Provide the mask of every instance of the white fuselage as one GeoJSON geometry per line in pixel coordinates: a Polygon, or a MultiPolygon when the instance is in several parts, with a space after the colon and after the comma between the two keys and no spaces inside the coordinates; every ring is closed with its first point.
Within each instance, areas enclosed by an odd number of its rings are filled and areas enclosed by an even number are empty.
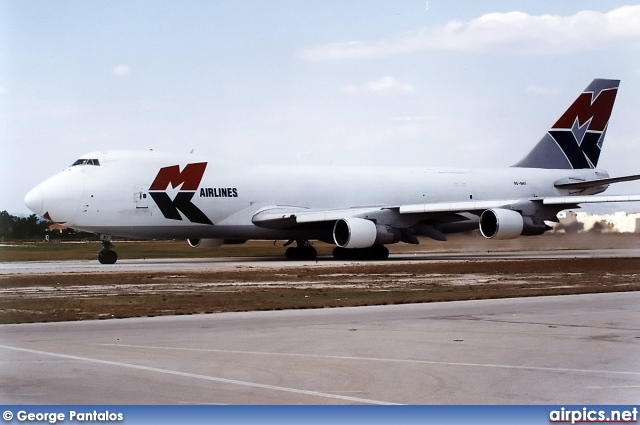
{"type": "Polygon", "coordinates": [[[251,221],[255,214],[269,207],[277,206],[316,209],[343,209],[374,206],[396,206],[413,204],[533,198],[570,195],[569,191],[555,188],[553,183],[562,179],[590,180],[606,177],[606,173],[598,170],[554,170],[523,168],[455,170],[423,168],[390,168],[282,166],[239,167],[190,154],[172,154],[150,151],[110,151],[89,153],[82,158],[98,159],[99,165],[80,165],[72,166],[37,186],[27,196],[26,201],[30,208],[42,215],[47,213],[52,220],[80,230],[112,235],[135,237],[278,239],[296,237],[289,231],[258,227],[251,221]],[[194,193],[188,202],[205,214],[212,224],[201,224],[188,219],[180,209],[178,218],[168,219],[150,192],[160,193],[165,199],[174,200],[180,192],[194,193]],[[182,171],[187,164],[207,163],[195,190],[184,191],[185,184],[158,184],[155,191],[150,190],[161,169],[176,166],[182,171]]]}

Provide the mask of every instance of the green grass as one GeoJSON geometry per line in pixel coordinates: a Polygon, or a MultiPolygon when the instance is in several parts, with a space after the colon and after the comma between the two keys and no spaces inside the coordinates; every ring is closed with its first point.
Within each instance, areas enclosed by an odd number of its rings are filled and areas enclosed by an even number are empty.
{"type": "MultiPolygon", "coordinates": [[[[277,242],[253,241],[238,245],[226,245],[216,248],[199,249],[190,247],[185,239],[178,241],[117,241],[112,244],[120,259],[192,258],[211,257],[228,257],[251,256],[259,257],[272,256],[284,256],[285,249],[281,240],[277,242]]],[[[16,243],[9,246],[0,246],[0,262],[25,261],[54,261],[77,260],[96,260],[98,252],[101,248],[101,243],[96,241],[88,242],[45,242],[16,243]]],[[[330,254],[332,249],[329,245],[319,242],[315,244],[320,254],[330,254]]]]}
{"type": "MultiPolygon", "coordinates": [[[[410,245],[401,243],[388,246],[391,253],[434,252],[470,252],[540,250],[594,249],[595,248],[637,248],[640,244],[640,234],[599,234],[587,233],[571,235],[549,233],[539,236],[520,237],[512,240],[488,240],[476,235],[450,235],[448,242],[438,242],[422,237],[419,245],[410,245]]],[[[145,241],[114,241],[114,248],[120,259],[196,258],[217,257],[277,257],[284,258],[285,248],[282,241],[252,241],[238,245],[226,245],[216,248],[199,249],[190,247],[186,240],[147,240],[145,241]]],[[[8,246],[0,246],[0,262],[23,261],[95,260],[102,244],[98,241],[81,242],[45,242],[13,243],[8,246]]],[[[334,246],[317,241],[313,244],[319,255],[330,255],[334,246]]]]}

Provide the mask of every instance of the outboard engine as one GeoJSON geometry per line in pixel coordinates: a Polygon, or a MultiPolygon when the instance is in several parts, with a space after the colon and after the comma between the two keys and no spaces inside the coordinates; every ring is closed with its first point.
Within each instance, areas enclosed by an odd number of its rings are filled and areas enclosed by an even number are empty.
{"type": "Polygon", "coordinates": [[[498,209],[490,209],[483,212],[480,217],[480,222],[479,226],[481,234],[486,238],[501,239],[512,239],[523,235],[527,236],[532,235],[540,235],[551,228],[545,224],[543,220],[534,217],[526,216],[522,216],[519,212],[511,210],[496,208],[498,209]]]}

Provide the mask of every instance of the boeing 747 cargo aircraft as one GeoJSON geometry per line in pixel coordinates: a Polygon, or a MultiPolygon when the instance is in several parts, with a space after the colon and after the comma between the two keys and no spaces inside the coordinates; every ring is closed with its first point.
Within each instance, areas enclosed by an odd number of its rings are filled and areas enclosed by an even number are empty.
{"type": "Polygon", "coordinates": [[[38,215],[71,228],[99,234],[104,245],[98,255],[100,263],[113,264],[118,260],[111,243],[112,236],[151,238],[185,238],[192,247],[212,247],[254,239],[288,241],[287,258],[314,259],[317,253],[309,241],[318,240],[337,245],[332,254],[339,259],[387,259],[389,252],[385,245],[400,242],[418,244],[418,235],[444,241],[449,233],[478,229],[485,238],[504,239],[541,234],[551,228],[544,221],[557,221],[557,212],[586,203],[640,201],[640,195],[620,196],[593,196],[605,191],[611,183],[640,179],[640,175],[610,178],[607,172],[596,168],[619,84],[617,80],[595,79],[578,97],[526,156],[508,169],[472,169],[325,167],[286,167],[265,166],[240,168],[215,159],[191,154],[166,153],[154,151],[97,151],[83,155],[68,168],[36,186],[25,197],[25,204],[38,215]]]}

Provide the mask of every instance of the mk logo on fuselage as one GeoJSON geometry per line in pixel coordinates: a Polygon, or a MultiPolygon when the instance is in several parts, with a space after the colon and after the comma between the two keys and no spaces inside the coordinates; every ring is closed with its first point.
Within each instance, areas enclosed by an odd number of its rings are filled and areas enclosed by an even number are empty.
{"type": "Polygon", "coordinates": [[[565,154],[574,169],[579,168],[594,168],[598,161],[602,146],[602,142],[611,113],[617,92],[617,87],[602,90],[598,93],[586,92],[582,93],[556,123],[552,127],[549,133],[565,154]]]}
{"type": "Polygon", "coordinates": [[[161,168],[154,180],[149,189],[149,193],[166,219],[182,220],[181,212],[189,221],[196,223],[213,225],[210,219],[195,205],[191,201],[197,191],[204,174],[207,164],[206,162],[187,164],[181,172],[178,165],[161,168]],[[170,184],[173,189],[181,186],[173,201],[166,191],[170,184]]]}

